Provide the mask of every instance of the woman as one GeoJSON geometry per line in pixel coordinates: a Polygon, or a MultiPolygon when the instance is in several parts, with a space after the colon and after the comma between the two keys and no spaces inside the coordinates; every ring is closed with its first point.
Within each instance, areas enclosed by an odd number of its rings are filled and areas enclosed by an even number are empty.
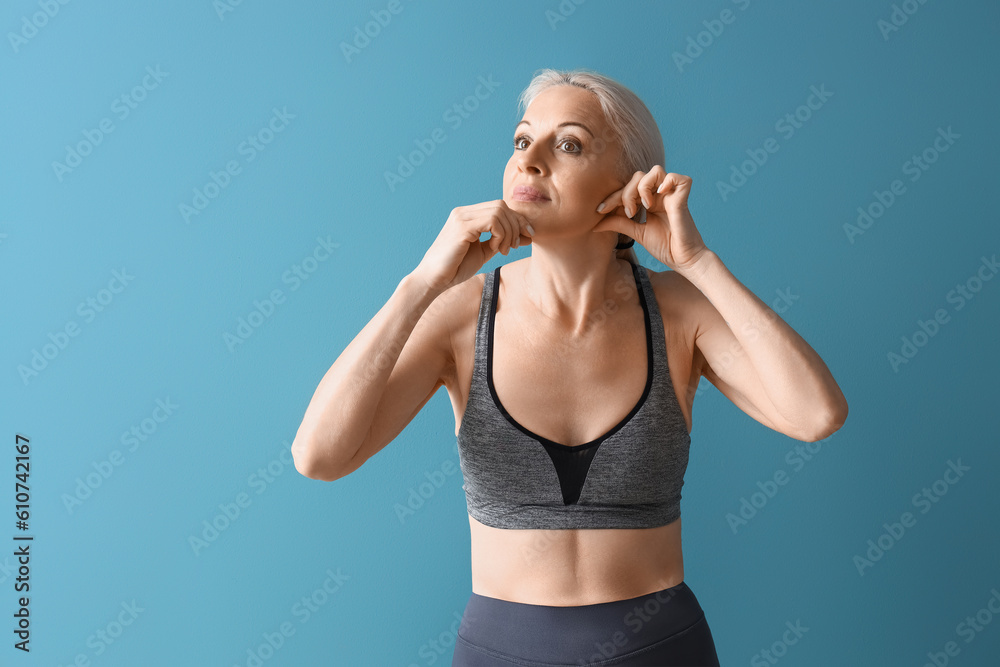
{"type": "Polygon", "coordinates": [[[334,480],[349,474],[394,439],[442,384],[452,399],[471,530],[473,590],[459,629],[453,665],[719,665],[712,634],[697,598],[684,581],[681,544],[680,491],[687,465],[694,391],[702,374],[752,418],[797,440],[813,441],[827,437],[846,421],[847,401],[816,351],[733,276],[705,245],[687,209],[691,178],[663,170],[663,143],[653,118],[638,96],[616,82],[593,72],[542,70],[521,95],[523,118],[516,127],[513,150],[503,177],[503,199],[455,208],[421,261],[329,369],[312,398],[292,446],[297,471],[314,479],[334,480]],[[476,273],[498,252],[504,255],[523,244],[532,254],[486,273],[476,273]],[[635,240],[672,271],[658,272],[641,267],[630,246],[635,240]]]}

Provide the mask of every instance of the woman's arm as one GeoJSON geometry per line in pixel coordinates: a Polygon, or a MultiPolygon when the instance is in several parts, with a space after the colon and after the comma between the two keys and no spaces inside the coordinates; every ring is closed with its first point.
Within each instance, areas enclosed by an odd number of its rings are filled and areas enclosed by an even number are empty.
{"type": "Polygon", "coordinates": [[[704,358],[703,374],[739,407],[762,423],[791,437],[805,441],[813,441],[825,438],[840,428],[846,420],[848,412],[847,401],[828,368],[815,350],[776,313],[736,279],[714,252],[708,251],[693,265],[685,269],[682,275],[702,293],[690,298],[697,319],[696,348],[704,358]]]}
{"type": "Polygon", "coordinates": [[[308,477],[330,481],[353,472],[399,434],[446,380],[454,378],[455,363],[449,320],[462,305],[481,295],[482,282],[469,280],[498,252],[505,255],[520,243],[531,243],[530,226],[524,216],[510,209],[502,199],[455,207],[418,266],[400,282],[390,299],[334,362],[318,386],[291,447],[296,469],[308,477]],[[481,233],[490,233],[490,239],[480,242],[481,233]]]}
{"type": "Polygon", "coordinates": [[[443,383],[442,377],[453,360],[444,304],[432,305],[442,293],[431,289],[424,280],[410,274],[403,278],[387,302],[339,356],[323,377],[309,404],[291,447],[295,467],[301,474],[314,479],[333,481],[355,470],[396,436],[402,430],[443,383]],[[377,419],[380,428],[372,429],[377,419]],[[371,440],[374,432],[379,442],[371,440]]]}
{"type": "Polygon", "coordinates": [[[596,232],[617,231],[637,239],[653,256],[683,277],[679,294],[697,324],[694,363],[715,386],[749,415],[773,429],[803,441],[821,440],[841,427],[846,420],[848,409],[846,399],[821,358],[793,329],[730,273],[717,255],[706,247],[687,206],[693,180],[689,176],[665,171],[661,165],[654,165],[649,172],[636,171],[625,186],[610,194],[597,208],[606,215],[592,230],[596,232]],[[648,209],[645,225],[631,219],[640,203],[648,209]]]}

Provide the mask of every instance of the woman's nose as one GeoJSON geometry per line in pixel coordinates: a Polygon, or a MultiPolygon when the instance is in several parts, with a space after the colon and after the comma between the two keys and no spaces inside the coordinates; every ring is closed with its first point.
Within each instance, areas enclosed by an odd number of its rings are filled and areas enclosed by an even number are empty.
{"type": "Polygon", "coordinates": [[[545,168],[544,160],[534,148],[534,146],[530,146],[523,151],[518,161],[519,166],[521,170],[527,173],[541,174],[545,168]]]}

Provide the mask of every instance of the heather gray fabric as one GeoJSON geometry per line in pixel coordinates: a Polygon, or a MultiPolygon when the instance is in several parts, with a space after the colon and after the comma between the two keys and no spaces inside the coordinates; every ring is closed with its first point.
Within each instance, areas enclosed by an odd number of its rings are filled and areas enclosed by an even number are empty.
{"type": "Polygon", "coordinates": [[[644,315],[647,343],[647,381],[642,396],[628,415],[605,435],[593,441],[576,446],[567,446],[536,435],[516,422],[502,407],[492,382],[492,347],[500,267],[485,276],[477,327],[475,360],[469,399],[458,434],[458,446],[469,515],[486,525],[509,529],[651,528],[669,524],[680,517],[681,488],[688,461],[690,437],[669,376],[663,323],[645,266],[631,265],[644,315]]]}

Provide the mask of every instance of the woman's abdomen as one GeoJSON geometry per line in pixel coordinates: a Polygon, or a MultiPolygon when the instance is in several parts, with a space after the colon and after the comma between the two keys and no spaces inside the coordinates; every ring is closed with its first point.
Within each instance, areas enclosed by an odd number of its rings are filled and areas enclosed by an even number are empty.
{"type": "Polygon", "coordinates": [[[514,530],[493,528],[477,521],[470,516],[473,592],[484,596],[528,604],[559,606],[577,606],[632,598],[674,586],[684,580],[680,519],[668,525],[649,529],[514,530]]]}

